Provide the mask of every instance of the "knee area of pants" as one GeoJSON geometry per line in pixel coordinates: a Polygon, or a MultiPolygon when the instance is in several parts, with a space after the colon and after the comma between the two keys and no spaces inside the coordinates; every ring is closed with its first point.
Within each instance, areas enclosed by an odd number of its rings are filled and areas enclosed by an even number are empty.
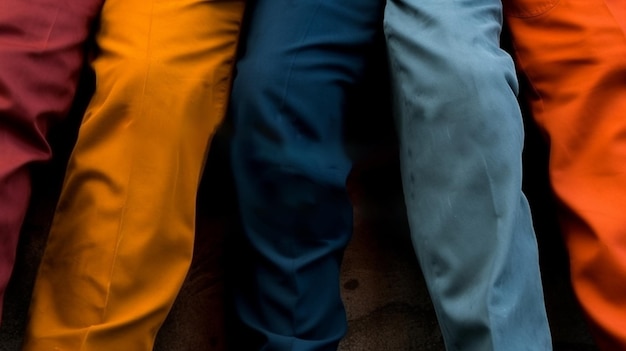
{"type": "Polygon", "coordinates": [[[252,157],[246,159],[244,162],[247,173],[254,174],[255,178],[267,184],[265,185],[283,189],[291,188],[310,192],[322,192],[332,191],[338,188],[344,189],[344,182],[345,176],[332,170],[328,171],[319,169],[315,170],[308,167],[292,163],[277,163],[252,157]]]}
{"type": "Polygon", "coordinates": [[[287,60],[268,55],[243,60],[238,64],[236,68],[234,84],[237,91],[243,91],[249,94],[260,94],[262,91],[262,87],[272,86],[272,84],[277,85],[285,80],[282,78],[289,75],[290,64],[287,60]]]}
{"type": "Polygon", "coordinates": [[[125,94],[125,96],[137,96],[136,92],[143,91],[139,88],[145,86],[150,63],[145,60],[139,60],[131,58],[121,58],[117,57],[113,60],[103,57],[97,57],[93,64],[96,75],[96,79],[97,89],[100,85],[103,91],[108,91],[114,93],[121,90],[128,89],[132,89],[133,94],[125,94]]]}
{"type": "Polygon", "coordinates": [[[274,218],[280,222],[279,227],[301,228],[300,239],[313,239],[334,238],[345,234],[344,228],[348,226],[352,217],[350,202],[345,188],[322,182],[303,175],[282,170],[266,170],[263,175],[258,177],[254,180],[239,181],[240,194],[244,204],[244,211],[251,209],[256,216],[265,217],[267,212],[270,211],[269,219],[274,218]]]}
{"type": "Polygon", "coordinates": [[[509,57],[500,55],[496,56],[489,53],[479,54],[473,54],[462,51],[457,54],[451,53],[446,61],[447,70],[449,79],[445,77],[441,80],[442,84],[447,84],[443,89],[450,91],[461,89],[465,91],[467,96],[474,97],[477,95],[486,97],[500,95],[508,90],[517,95],[518,86],[512,61],[509,57]]]}
{"type": "Polygon", "coordinates": [[[235,151],[234,167],[237,172],[247,180],[241,185],[252,187],[271,194],[272,198],[282,205],[301,207],[312,206],[321,201],[321,198],[329,198],[346,195],[345,180],[346,176],[332,169],[317,169],[310,165],[299,163],[286,157],[282,159],[273,159],[262,153],[251,153],[241,154],[235,151]]]}
{"type": "Polygon", "coordinates": [[[94,65],[97,77],[97,81],[101,80],[110,82],[112,87],[123,88],[127,86],[137,90],[137,92],[143,91],[144,87],[166,87],[172,93],[179,93],[180,89],[191,84],[196,85],[200,85],[200,80],[206,80],[211,81],[213,77],[209,75],[210,71],[204,68],[204,66],[195,62],[190,62],[186,64],[179,62],[153,59],[141,57],[136,57],[130,54],[126,55],[104,55],[96,58],[94,65]],[[206,74],[205,78],[202,74],[206,74]],[[176,85],[176,89],[172,88],[176,85]]]}
{"type": "Polygon", "coordinates": [[[474,98],[478,95],[485,96],[511,91],[515,96],[518,92],[518,83],[512,58],[503,51],[497,48],[492,49],[462,45],[455,48],[442,50],[423,48],[427,45],[420,43],[413,43],[406,33],[399,33],[392,27],[387,34],[387,39],[392,70],[403,70],[408,71],[400,79],[404,80],[411,79],[416,82],[417,89],[430,89],[434,88],[446,95],[455,94],[469,98],[474,98]],[[421,47],[426,51],[423,56],[417,48],[421,47]]]}

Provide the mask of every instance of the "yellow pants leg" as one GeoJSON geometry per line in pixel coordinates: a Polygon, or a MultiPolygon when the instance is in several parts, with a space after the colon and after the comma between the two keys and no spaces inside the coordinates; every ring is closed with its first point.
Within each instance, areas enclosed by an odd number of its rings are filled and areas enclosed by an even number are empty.
{"type": "Polygon", "coordinates": [[[96,92],[86,112],[68,168],[61,196],[35,286],[24,350],[126,350],[139,351],[152,349],[155,336],[172,305],[188,270],[193,250],[196,193],[210,139],[225,111],[243,7],[243,1],[167,0],[106,0],[97,37],[98,51],[93,64],[96,75],[96,92]]]}

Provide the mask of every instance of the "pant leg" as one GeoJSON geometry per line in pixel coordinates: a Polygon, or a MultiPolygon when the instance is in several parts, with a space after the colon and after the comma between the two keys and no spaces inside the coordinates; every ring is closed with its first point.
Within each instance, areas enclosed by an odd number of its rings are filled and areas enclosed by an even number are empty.
{"type": "Polygon", "coordinates": [[[560,208],[559,216],[564,239],[569,252],[571,275],[574,290],[589,320],[598,346],[604,350],[626,350],[626,222],[623,217],[626,206],[626,0],[552,1],[510,0],[507,15],[512,34],[516,58],[520,68],[530,82],[528,96],[534,118],[547,136],[550,148],[550,180],[560,208]]]}
{"type": "Polygon", "coordinates": [[[236,335],[242,350],[289,350],[308,351],[335,350],[346,329],[345,312],[340,298],[339,273],[342,256],[352,231],[352,211],[345,185],[351,165],[343,145],[343,118],[355,87],[363,78],[368,58],[381,24],[383,3],[378,0],[345,3],[332,0],[257,0],[251,10],[251,18],[234,82],[231,107],[235,125],[232,160],[245,238],[253,252],[241,260],[247,265],[248,274],[241,277],[247,284],[236,289],[234,298],[236,310],[248,333],[236,335]]]}
{"type": "Polygon", "coordinates": [[[50,125],[65,117],[72,103],[84,57],[84,46],[93,20],[100,8],[101,0],[80,1],[75,3],[55,0],[37,0],[31,1],[3,0],[0,6],[0,240],[0,317],[2,313],[2,299],[13,267],[20,228],[26,212],[31,190],[29,167],[30,163],[48,160],[52,154],[45,136],[50,125]]]}
{"type": "Polygon", "coordinates": [[[501,25],[501,4],[499,0],[443,1],[389,0],[385,11],[385,31],[389,50],[395,111],[398,121],[403,185],[413,243],[431,295],[448,350],[551,350],[551,340],[544,306],[536,243],[527,202],[521,191],[521,155],[523,144],[522,120],[516,97],[517,83],[511,58],[498,47],[501,25]]]}
{"type": "Polygon", "coordinates": [[[155,336],[173,303],[190,264],[193,247],[196,194],[209,141],[225,110],[243,6],[241,1],[176,0],[172,1],[106,0],[102,13],[100,30],[97,34],[98,54],[93,64],[96,76],[96,89],[81,126],[76,146],[71,155],[63,188],[35,286],[24,350],[152,350],[155,336]]]}

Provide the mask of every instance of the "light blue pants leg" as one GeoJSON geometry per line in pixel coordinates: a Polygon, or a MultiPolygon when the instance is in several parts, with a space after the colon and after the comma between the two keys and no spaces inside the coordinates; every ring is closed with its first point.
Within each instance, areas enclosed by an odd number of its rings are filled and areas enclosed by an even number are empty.
{"type": "Polygon", "coordinates": [[[398,120],[403,184],[413,242],[437,313],[447,349],[484,351],[551,350],[551,340],[545,311],[535,238],[527,202],[521,191],[521,156],[523,144],[523,126],[516,98],[517,84],[512,59],[498,46],[501,27],[501,1],[495,0],[389,0],[385,12],[385,32],[389,49],[395,110],[398,120]]]}

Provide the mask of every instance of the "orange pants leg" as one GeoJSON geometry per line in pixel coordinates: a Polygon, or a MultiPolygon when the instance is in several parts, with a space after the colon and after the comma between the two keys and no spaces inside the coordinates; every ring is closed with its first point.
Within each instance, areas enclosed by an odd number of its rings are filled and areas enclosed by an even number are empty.
{"type": "Polygon", "coordinates": [[[550,150],[550,179],[560,206],[560,218],[563,234],[570,257],[572,283],[576,294],[587,316],[598,345],[602,350],[626,350],[626,0],[508,0],[507,11],[518,66],[530,83],[529,97],[533,116],[548,138],[550,150]]]}
{"type": "Polygon", "coordinates": [[[77,142],[70,159],[61,195],[35,286],[24,350],[112,351],[112,350],[152,351],[155,336],[171,307],[188,270],[193,249],[196,193],[211,136],[225,114],[243,6],[243,1],[173,0],[106,0],[102,11],[100,28],[96,36],[98,51],[93,66],[96,76],[96,89],[80,128],[77,142]]]}

